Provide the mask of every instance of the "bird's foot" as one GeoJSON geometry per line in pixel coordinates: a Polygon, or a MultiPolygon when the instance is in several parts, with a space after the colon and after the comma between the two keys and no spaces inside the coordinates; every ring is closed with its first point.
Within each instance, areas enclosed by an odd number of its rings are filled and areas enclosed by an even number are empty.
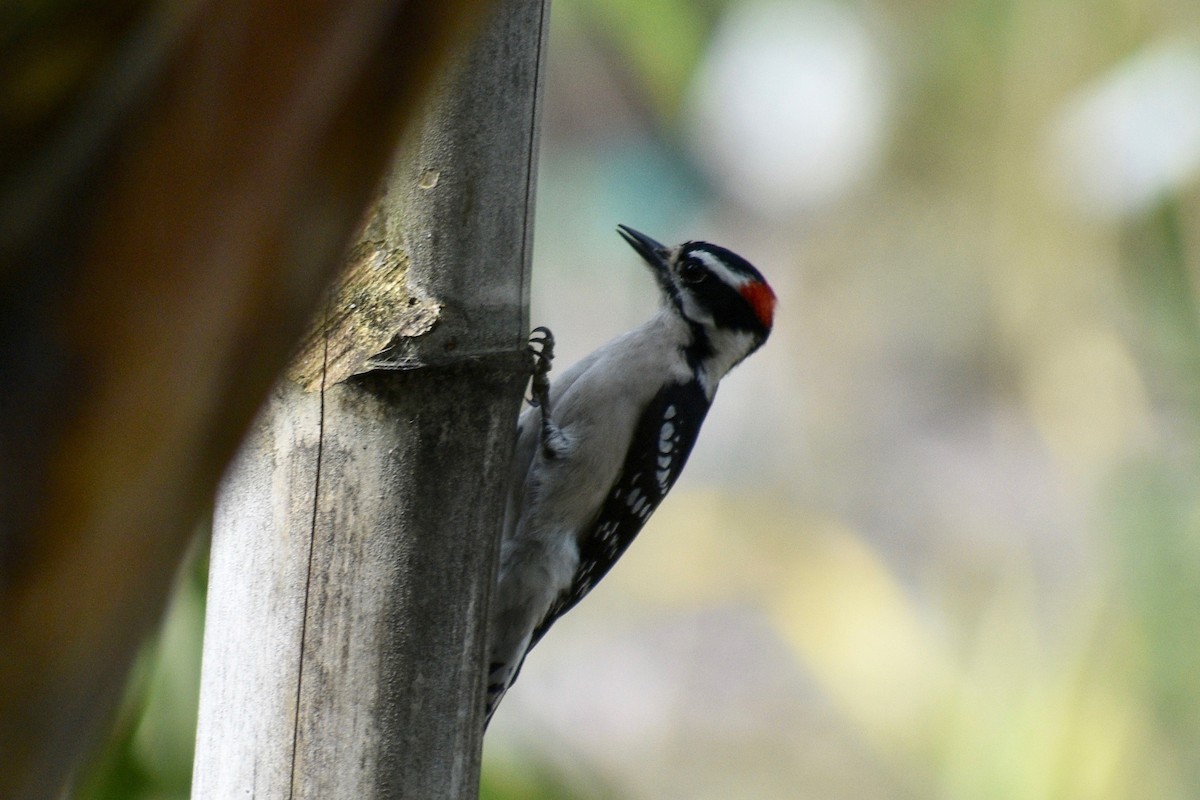
{"type": "Polygon", "coordinates": [[[552,333],[547,327],[539,326],[532,331],[529,338],[528,350],[532,354],[534,361],[531,384],[531,397],[528,402],[534,407],[541,407],[547,411],[549,407],[549,390],[550,386],[548,375],[552,368],[555,341],[552,333]]]}
{"type": "Polygon", "coordinates": [[[532,375],[529,404],[541,410],[541,442],[544,456],[551,459],[560,457],[568,451],[569,445],[566,437],[552,418],[548,374],[551,370],[554,353],[554,338],[552,332],[544,326],[539,326],[532,331],[529,340],[529,349],[534,358],[534,367],[532,375]]]}

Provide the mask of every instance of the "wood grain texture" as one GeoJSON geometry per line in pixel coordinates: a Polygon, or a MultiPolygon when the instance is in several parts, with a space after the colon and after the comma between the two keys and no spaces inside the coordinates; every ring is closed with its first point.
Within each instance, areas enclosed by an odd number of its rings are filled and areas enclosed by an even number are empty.
{"type": "Polygon", "coordinates": [[[350,268],[222,484],[216,511],[193,798],[207,800],[249,796],[264,798],[477,798],[486,624],[517,415],[530,363],[525,349],[540,59],[546,10],[541,0],[515,0],[505,4],[439,90],[420,127],[408,141],[350,258],[350,268]]]}

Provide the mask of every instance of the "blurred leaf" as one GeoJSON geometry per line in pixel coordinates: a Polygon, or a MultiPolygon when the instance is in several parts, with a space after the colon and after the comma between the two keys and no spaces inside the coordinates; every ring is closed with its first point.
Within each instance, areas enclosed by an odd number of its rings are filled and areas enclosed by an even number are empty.
{"type": "Polygon", "coordinates": [[[791,561],[792,577],[781,589],[773,609],[778,627],[822,685],[849,717],[885,751],[908,757],[927,750],[938,732],[934,726],[936,703],[948,691],[950,674],[943,648],[927,628],[906,593],[876,553],[853,531],[831,519],[819,529],[809,531],[803,554],[791,561]]]}
{"type": "Polygon", "coordinates": [[[644,90],[651,109],[671,120],[677,112],[691,75],[703,51],[710,33],[712,21],[701,4],[688,0],[577,0],[573,5],[563,4],[567,9],[576,9],[587,17],[596,20],[609,35],[620,54],[627,59],[630,70],[644,90]]]}
{"type": "Polygon", "coordinates": [[[204,621],[208,541],[206,533],[195,542],[183,565],[159,633],[143,647],[127,685],[116,724],[102,752],[83,773],[71,797],[81,800],[185,800],[189,797],[199,694],[200,660],[204,621]]]}

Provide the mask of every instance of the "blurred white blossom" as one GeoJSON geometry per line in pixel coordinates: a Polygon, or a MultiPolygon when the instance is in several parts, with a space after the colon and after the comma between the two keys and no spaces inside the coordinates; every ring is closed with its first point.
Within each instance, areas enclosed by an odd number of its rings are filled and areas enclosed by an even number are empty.
{"type": "Polygon", "coordinates": [[[749,207],[772,216],[832,203],[869,175],[880,161],[886,114],[885,68],[869,28],[851,7],[824,2],[782,2],[778,0],[757,0],[730,7],[693,82],[687,127],[700,160],[730,194],[749,207]]]}
{"type": "Polygon", "coordinates": [[[1087,214],[1104,218],[1115,218],[1144,211],[1166,195],[1184,187],[1200,176],[1200,43],[1162,42],[1125,60],[1069,98],[1053,128],[1050,142],[1056,175],[1070,200],[1087,214]]]}

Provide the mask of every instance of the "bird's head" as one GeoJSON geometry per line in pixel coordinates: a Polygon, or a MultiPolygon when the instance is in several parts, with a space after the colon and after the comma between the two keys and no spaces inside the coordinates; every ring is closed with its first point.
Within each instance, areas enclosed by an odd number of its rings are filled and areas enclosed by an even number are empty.
{"type": "Polygon", "coordinates": [[[654,274],[668,307],[673,308],[705,341],[698,343],[713,350],[731,367],[764,343],[773,327],[776,298],[774,292],[756,268],[743,258],[723,247],[702,241],[689,241],[670,249],[648,236],[621,224],[618,232],[643,258],[654,274]]]}

